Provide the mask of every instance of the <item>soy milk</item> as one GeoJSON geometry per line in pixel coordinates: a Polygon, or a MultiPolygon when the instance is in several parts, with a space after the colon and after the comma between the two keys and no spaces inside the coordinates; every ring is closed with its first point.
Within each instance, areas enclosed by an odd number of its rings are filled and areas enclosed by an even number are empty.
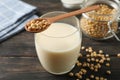
{"type": "Polygon", "coordinates": [[[80,51],[81,40],[79,31],[74,27],[71,25],[64,23],[53,23],[48,29],[43,32],[39,33],[36,33],[35,36],[35,42],[37,54],[42,65],[48,72],[55,74],[62,74],[70,71],[74,66],[77,60],[79,51],[80,51]]]}

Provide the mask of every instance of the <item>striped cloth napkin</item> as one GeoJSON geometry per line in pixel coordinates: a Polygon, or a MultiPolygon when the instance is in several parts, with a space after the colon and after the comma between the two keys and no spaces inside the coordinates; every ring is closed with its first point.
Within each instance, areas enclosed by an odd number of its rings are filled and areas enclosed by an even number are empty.
{"type": "Polygon", "coordinates": [[[35,13],[36,7],[30,5],[20,0],[0,0],[0,42],[2,42],[2,41],[7,39],[13,35],[19,32],[24,29],[24,26],[26,22],[30,20],[39,17],[35,15],[35,13]]]}

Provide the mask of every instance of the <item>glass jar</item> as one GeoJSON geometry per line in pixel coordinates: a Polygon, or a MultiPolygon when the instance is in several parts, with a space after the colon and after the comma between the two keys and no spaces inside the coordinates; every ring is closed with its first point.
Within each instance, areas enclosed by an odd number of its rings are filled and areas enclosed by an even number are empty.
{"type": "Polygon", "coordinates": [[[120,41],[120,40],[116,34],[117,32],[118,34],[118,21],[119,21],[118,19],[120,11],[119,10],[120,7],[119,2],[118,0],[91,0],[93,1],[88,0],[84,5],[84,7],[87,7],[93,5],[100,5],[100,8],[97,10],[92,11],[85,13],[83,13],[81,18],[80,21],[80,25],[82,30],[84,34],[93,39],[98,40],[103,40],[108,39],[114,37],[119,41],[120,41]]]}

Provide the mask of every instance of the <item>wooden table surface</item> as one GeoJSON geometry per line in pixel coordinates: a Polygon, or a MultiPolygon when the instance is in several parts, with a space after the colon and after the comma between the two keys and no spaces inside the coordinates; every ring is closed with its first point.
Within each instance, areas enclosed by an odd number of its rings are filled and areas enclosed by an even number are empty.
{"type": "MultiPolygon", "coordinates": [[[[0,44],[0,80],[76,80],[73,78],[71,78],[67,76],[67,74],[59,76],[53,75],[45,71],[39,62],[39,61],[36,54],[34,42],[34,35],[33,33],[29,33],[25,31],[22,31],[22,32],[5,41],[1,43],[0,44]]],[[[117,58],[116,55],[118,53],[120,53],[120,42],[116,41],[115,37],[106,41],[96,41],[89,38],[83,35],[83,38],[82,45],[87,46],[92,46],[94,49],[99,50],[101,49],[104,50],[105,53],[110,54],[111,59],[110,64],[111,62],[111,66],[110,68],[112,72],[113,73],[109,76],[109,80],[120,80],[120,58],[117,58]]],[[[38,7],[37,12],[37,13],[40,17],[40,15],[51,11],[57,11],[55,10],[64,11],[71,11],[69,10],[64,8],[61,3],[60,0],[22,0],[28,3],[38,7]]],[[[76,70],[76,68],[72,70],[76,70]]],[[[97,73],[100,74],[102,73],[97,73]]],[[[120,34],[119,35],[120,37],[120,34]]]]}

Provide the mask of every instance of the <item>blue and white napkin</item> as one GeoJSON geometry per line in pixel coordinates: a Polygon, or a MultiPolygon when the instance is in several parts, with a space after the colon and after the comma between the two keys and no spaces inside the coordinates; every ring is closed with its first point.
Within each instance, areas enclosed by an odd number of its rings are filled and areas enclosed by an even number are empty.
{"type": "Polygon", "coordinates": [[[13,35],[19,32],[24,29],[24,26],[26,22],[30,20],[39,17],[35,15],[35,13],[36,7],[35,7],[24,2],[20,0],[0,0],[0,42],[6,39],[7,39],[13,35]]]}

